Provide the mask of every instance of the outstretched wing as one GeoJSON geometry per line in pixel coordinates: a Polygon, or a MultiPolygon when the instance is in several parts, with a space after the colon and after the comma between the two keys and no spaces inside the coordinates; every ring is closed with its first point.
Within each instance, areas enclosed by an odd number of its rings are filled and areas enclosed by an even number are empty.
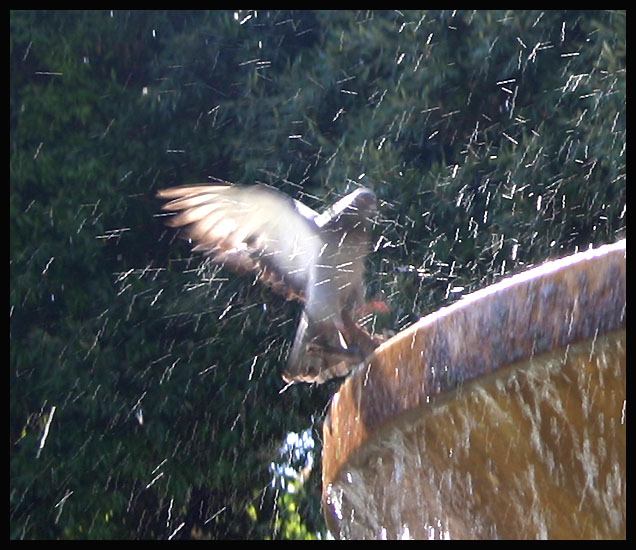
{"type": "Polygon", "coordinates": [[[214,261],[238,273],[254,272],[276,292],[290,299],[305,299],[310,269],[315,263],[323,245],[315,220],[318,214],[301,203],[266,185],[243,186],[215,185],[211,186],[182,186],[162,190],[157,193],[158,198],[171,199],[162,209],[179,213],[167,220],[169,226],[183,228],[182,236],[195,242],[194,250],[203,252],[214,261]]]}

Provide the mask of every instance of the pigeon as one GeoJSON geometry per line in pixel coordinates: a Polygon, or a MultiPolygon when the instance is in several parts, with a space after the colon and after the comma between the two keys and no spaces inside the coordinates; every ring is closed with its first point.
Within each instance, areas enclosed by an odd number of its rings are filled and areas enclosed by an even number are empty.
{"type": "Polygon", "coordinates": [[[360,187],[319,213],[273,187],[258,183],[250,186],[232,185],[196,185],[176,187],[160,190],[157,197],[170,200],[161,209],[177,213],[167,219],[167,226],[182,228],[181,236],[195,244],[193,250],[203,253],[213,261],[238,274],[253,273],[274,291],[289,300],[298,300],[305,303],[283,376],[286,382],[322,383],[332,378],[346,375],[351,369],[365,360],[381,342],[357,323],[360,312],[365,311],[364,263],[369,250],[371,222],[377,208],[376,195],[369,189],[360,187]]]}

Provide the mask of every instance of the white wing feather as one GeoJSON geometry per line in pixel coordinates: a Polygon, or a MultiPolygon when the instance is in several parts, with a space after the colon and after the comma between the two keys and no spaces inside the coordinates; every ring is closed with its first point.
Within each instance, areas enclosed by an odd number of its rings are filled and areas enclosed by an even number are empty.
{"type": "Polygon", "coordinates": [[[323,245],[315,221],[317,213],[273,188],[263,185],[245,187],[239,186],[217,185],[213,186],[186,186],[167,189],[158,192],[159,198],[174,199],[162,206],[164,210],[180,212],[168,220],[168,225],[175,227],[184,227],[184,237],[191,239],[195,242],[194,250],[204,252],[216,262],[226,264],[229,268],[239,272],[254,271],[275,290],[290,297],[304,298],[308,281],[308,271],[314,265],[323,245]]]}

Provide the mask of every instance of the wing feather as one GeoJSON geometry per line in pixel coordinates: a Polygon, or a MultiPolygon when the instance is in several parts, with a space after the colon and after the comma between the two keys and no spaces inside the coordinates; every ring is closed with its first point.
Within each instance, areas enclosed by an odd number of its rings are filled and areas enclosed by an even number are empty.
{"type": "Polygon", "coordinates": [[[265,185],[243,186],[213,185],[175,187],[159,191],[157,197],[171,200],[163,206],[163,210],[177,213],[166,222],[169,226],[183,228],[182,236],[195,242],[194,250],[205,253],[216,263],[220,263],[237,272],[253,271],[275,291],[289,298],[305,298],[309,275],[308,271],[315,262],[323,245],[315,220],[319,214],[275,189],[265,185]]]}

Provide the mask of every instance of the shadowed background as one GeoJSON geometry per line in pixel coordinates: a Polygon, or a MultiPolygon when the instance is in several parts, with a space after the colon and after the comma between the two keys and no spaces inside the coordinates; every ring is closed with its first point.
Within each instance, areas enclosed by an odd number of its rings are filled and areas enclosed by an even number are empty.
{"type": "Polygon", "coordinates": [[[369,296],[381,295],[392,311],[370,320],[372,328],[399,330],[467,293],[538,263],[621,238],[625,233],[625,13],[606,11],[338,11],[178,11],[12,11],[10,17],[10,532],[11,538],[306,538],[327,536],[320,509],[319,455],[322,417],[338,381],[317,388],[298,384],[281,394],[281,373],[300,311],[246,278],[230,278],[224,270],[207,266],[163,224],[154,192],[168,186],[213,181],[271,184],[318,210],[361,183],[376,191],[380,210],[369,266],[369,296]]]}

